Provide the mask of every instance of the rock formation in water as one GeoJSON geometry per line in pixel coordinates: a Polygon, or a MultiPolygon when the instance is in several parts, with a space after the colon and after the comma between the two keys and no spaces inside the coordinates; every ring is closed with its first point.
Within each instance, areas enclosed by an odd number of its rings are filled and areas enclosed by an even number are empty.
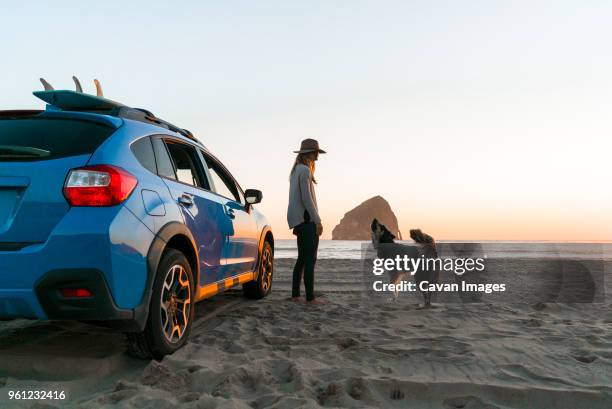
{"type": "Polygon", "coordinates": [[[370,226],[373,219],[376,218],[383,224],[395,235],[397,239],[401,239],[401,234],[399,230],[397,219],[388,202],[380,196],[375,196],[365,201],[353,209],[346,213],[338,225],[332,230],[332,240],[371,240],[371,230],[370,226]]]}

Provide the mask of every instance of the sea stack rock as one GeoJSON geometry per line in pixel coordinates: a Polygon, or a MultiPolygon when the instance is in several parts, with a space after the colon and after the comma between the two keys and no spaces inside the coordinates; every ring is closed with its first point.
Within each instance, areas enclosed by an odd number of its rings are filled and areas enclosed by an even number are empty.
{"type": "Polygon", "coordinates": [[[375,196],[365,201],[353,209],[346,213],[338,225],[332,230],[332,240],[364,240],[366,241],[371,239],[371,231],[370,224],[375,217],[379,222],[383,224],[395,235],[397,239],[401,239],[401,234],[399,230],[397,219],[388,202],[380,196],[375,196]]]}

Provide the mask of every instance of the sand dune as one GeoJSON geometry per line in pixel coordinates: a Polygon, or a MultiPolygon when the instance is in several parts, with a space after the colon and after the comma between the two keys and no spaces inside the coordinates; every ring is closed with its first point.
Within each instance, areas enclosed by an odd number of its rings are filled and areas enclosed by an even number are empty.
{"type": "MultiPolygon", "coordinates": [[[[183,349],[159,362],[142,362],[125,356],[122,337],[103,328],[77,323],[4,322],[0,324],[0,392],[4,398],[8,389],[59,388],[66,390],[70,398],[66,403],[48,402],[46,407],[199,408],[316,408],[320,407],[375,408],[589,408],[610,408],[612,400],[612,311],[609,304],[437,304],[433,310],[417,310],[413,297],[401,297],[396,303],[382,302],[359,293],[350,278],[356,261],[321,260],[318,273],[319,291],[325,291],[329,305],[313,307],[287,302],[291,260],[278,260],[273,294],[265,300],[254,302],[243,299],[238,291],[227,293],[199,304],[191,342],[183,349]],[[343,275],[345,283],[333,287],[334,275],[343,275]]],[[[8,402],[0,400],[0,407],[31,407],[35,402],[8,402]]]]}

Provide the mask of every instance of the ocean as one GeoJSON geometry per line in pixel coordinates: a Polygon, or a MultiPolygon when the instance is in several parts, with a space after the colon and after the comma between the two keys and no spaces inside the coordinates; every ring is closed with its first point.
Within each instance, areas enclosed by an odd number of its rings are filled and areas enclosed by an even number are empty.
{"type": "MultiPolygon", "coordinates": [[[[579,242],[544,242],[540,241],[528,242],[489,241],[471,242],[447,241],[439,241],[439,247],[443,248],[464,245],[477,246],[479,254],[485,255],[489,258],[517,258],[521,259],[544,258],[599,259],[612,260],[612,242],[599,242],[595,243],[579,242]]],[[[364,241],[334,240],[321,240],[319,246],[318,259],[360,259],[362,255],[362,249],[366,247],[371,243],[364,241]]],[[[297,257],[296,239],[280,239],[275,241],[275,258],[284,259],[297,257]]],[[[407,244],[414,243],[411,241],[399,241],[407,244]]]]}

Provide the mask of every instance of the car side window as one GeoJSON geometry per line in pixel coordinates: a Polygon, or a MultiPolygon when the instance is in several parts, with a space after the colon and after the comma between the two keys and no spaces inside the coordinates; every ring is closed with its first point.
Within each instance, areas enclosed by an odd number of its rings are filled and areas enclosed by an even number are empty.
{"type": "Polygon", "coordinates": [[[245,203],[242,193],[231,176],[219,163],[204,152],[201,153],[206,162],[215,192],[220,195],[244,205],[245,203]]]}
{"type": "Polygon", "coordinates": [[[190,145],[178,142],[167,140],[166,144],[176,172],[176,179],[180,182],[194,186],[208,189],[207,181],[201,177],[199,162],[196,149],[190,145]]]}
{"type": "Polygon", "coordinates": [[[149,137],[145,137],[136,141],[131,145],[131,149],[133,153],[142,166],[151,172],[157,175],[157,169],[156,165],[155,156],[153,152],[153,147],[151,141],[149,137]]]}
{"type": "Polygon", "coordinates": [[[158,138],[153,138],[153,148],[155,156],[157,167],[157,174],[162,177],[175,180],[177,179],[174,168],[174,166],[169,156],[168,152],[164,143],[162,139],[158,138]]]}

